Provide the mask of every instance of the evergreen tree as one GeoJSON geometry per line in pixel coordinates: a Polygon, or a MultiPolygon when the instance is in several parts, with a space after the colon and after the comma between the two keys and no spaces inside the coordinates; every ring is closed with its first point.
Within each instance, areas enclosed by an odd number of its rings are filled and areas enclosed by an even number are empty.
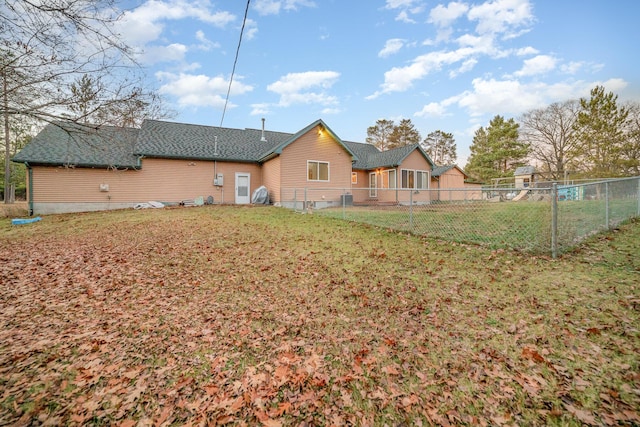
{"type": "Polygon", "coordinates": [[[448,133],[438,130],[428,134],[421,144],[422,147],[431,158],[436,165],[447,165],[454,164],[457,159],[456,147],[455,140],[452,133],[448,133]]]}
{"type": "Polygon", "coordinates": [[[465,169],[469,173],[478,179],[485,181],[495,178],[512,176],[515,168],[524,164],[524,160],[530,151],[527,143],[519,140],[518,133],[519,126],[512,118],[506,121],[502,116],[496,115],[490,122],[489,126],[486,130],[481,127],[474,136],[469,162],[465,169]]]}
{"type": "Polygon", "coordinates": [[[481,126],[474,134],[473,140],[470,149],[471,154],[465,169],[468,174],[481,181],[485,181],[495,176],[495,171],[493,167],[493,163],[490,158],[490,152],[491,152],[488,141],[488,136],[486,130],[481,126]]]}
{"type": "Polygon", "coordinates": [[[419,132],[412,123],[410,119],[402,119],[398,125],[394,127],[389,137],[389,149],[420,143],[421,137],[419,132]]]}
{"type": "Polygon", "coordinates": [[[581,168],[586,176],[596,178],[619,176],[623,174],[624,167],[622,163],[622,150],[624,143],[624,131],[628,123],[629,112],[626,108],[617,106],[617,96],[610,92],[606,94],[604,86],[596,86],[591,92],[591,99],[581,98],[580,103],[581,109],[574,127],[579,141],[574,153],[579,160],[581,168]]]}
{"type": "Polygon", "coordinates": [[[366,142],[375,146],[380,150],[384,151],[389,149],[389,139],[392,132],[395,126],[394,122],[391,120],[383,119],[379,119],[374,126],[370,126],[367,130],[367,135],[366,142]]]}

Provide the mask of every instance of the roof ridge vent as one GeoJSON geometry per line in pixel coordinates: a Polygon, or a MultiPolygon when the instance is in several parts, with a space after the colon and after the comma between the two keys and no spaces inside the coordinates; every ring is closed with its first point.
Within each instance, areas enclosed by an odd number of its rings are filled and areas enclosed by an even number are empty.
{"type": "Polygon", "coordinates": [[[267,140],[265,136],[265,118],[262,118],[262,130],[261,137],[260,141],[263,142],[267,142],[267,140]]]}

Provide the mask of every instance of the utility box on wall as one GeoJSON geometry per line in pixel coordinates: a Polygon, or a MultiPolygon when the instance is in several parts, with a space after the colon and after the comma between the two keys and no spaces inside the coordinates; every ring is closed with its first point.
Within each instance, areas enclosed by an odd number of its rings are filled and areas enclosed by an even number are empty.
{"type": "Polygon", "coordinates": [[[108,192],[109,190],[109,184],[100,184],[99,189],[100,192],[108,192]]]}
{"type": "Polygon", "coordinates": [[[222,173],[218,173],[214,178],[214,183],[213,181],[214,186],[223,186],[223,175],[222,173]]]}

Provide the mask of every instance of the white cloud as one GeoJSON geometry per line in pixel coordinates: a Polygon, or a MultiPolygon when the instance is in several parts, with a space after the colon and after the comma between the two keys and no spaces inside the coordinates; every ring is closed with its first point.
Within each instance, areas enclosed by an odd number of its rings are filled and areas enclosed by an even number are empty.
{"type": "Polygon", "coordinates": [[[492,34],[505,33],[505,37],[513,35],[515,30],[528,25],[535,19],[532,12],[532,7],[529,0],[495,0],[472,6],[469,10],[467,16],[470,21],[477,21],[476,31],[480,34],[492,34]]]}
{"type": "MultiPolygon", "coordinates": [[[[448,41],[453,31],[450,24],[464,16],[471,22],[477,22],[475,34],[464,34],[455,40],[459,47],[453,50],[432,51],[417,57],[408,65],[395,67],[384,73],[384,81],[378,90],[365,99],[374,99],[385,93],[406,91],[412,87],[415,81],[420,80],[432,73],[440,71],[445,67],[461,62],[457,69],[448,70],[449,77],[453,78],[474,68],[481,56],[488,56],[492,58],[503,58],[513,54],[517,51],[502,48],[496,42],[501,38],[509,38],[522,32],[523,27],[529,26],[533,21],[532,8],[528,0],[492,0],[479,5],[470,6],[461,2],[453,2],[445,6],[439,5],[431,10],[429,21],[437,26],[439,33],[436,41],[448,41]]],[[[414,4],[409,0],[387,0],[387,8],[397,8],[414,4]]],[[[431,45],[435,41],[427,40],[422,45],[431,45]]],[[[531,54],[534,49],[527,49],[523,53],[531,54]]]]}
{"type": "Polygon", "coordinates": [[[492,57],[500,57],[505,54],[495,46],[495,41],[494,37],[487,35],[476,36],[469,34],[465,34],[456,39],[456,41],[461,48],[469,48],[469,52],[475,54],[481,54],[488,55],[492,57]]]}
{"type": "Polygon", "coordinates": [[[539,51],[531,46],[526,46],[528,47],[521,48],[516,50],[515,53],[517,56],[521,56],[534,55],[539,53],[539,51]]]}
{"type": "Polygon", "coordinates": [[[384,58],[396,53],[404,46],[405,41],[403,39],[395,38],[394,39],[390,39],[386,41],[384,48],[378,53],[378,56],[384,58]]]}
{"type": "Polygon", "coordinates": [[[213,42],[206,37],[205,33],[201,30],[197,30],[195,35],[196,39],[200,42],[197,47],[199,50],[208,51],[209,51],[214,48],[219,48],[220,44],[216,42],[213,42]]]}
{"type": "Polygon", "coordinates": [[[395,19],[397,21],[413,24],[417,22],[414,19],[410,18],[409,14],[406,10],[402,10],[404,11],[399,12],[395,19]]]}
{"type": "MultiPolygon", "coordinates": [[[[222,108],[229,85],[229,80],[221,76],[210,77],[202,74],[198,75],[182,73],[176,74],[165,72],[159,72],[155,75],[161,82],[166,81],[159,89],[159,93],[169,95],[177,98],[178,104],[182,107],[199,107],[210,106],[216,108],[222,108]]],[[[231,95],[241,95],[253,90],[252,86],[241,83],[242,76],[235,76],[231,88],[231,95]]],[[[231,102],[228,107],[235,106],[231,102]]]]}
{"type": "Polygon", "coordinates": [[[471,71],[475,66],[477,64],[478,60],[474,58],[470,58],[470,59],[464,61],[460,67],[456,70],[453,70],[449,72],[449,76],[450,78],[454,78],[461,74],[471,71]]]}
{"type": "Polygon", "coordinates": [[[180,20],[190,18],[219,27],[223,27],[236,19],[234,15],[225,11],[213,11],[208,1],[204,0],[149,0],[138,7],[124,13],[123,18],[118,23],[118,31],[127,43],[136,46],[143,46],[158,39],[164,29],[163,21],[180,20]]]}
{"type": "Polygon", "coordinates": [[[563,64],[561,67],[561,71],[564,73],[569,74],[575,74],[581,69],[584,67],[585,63],[581,61],[575,62],[576,61],[572,61],[567,64],[563,64]]]}
{"type": "Polygon", "coordinates": [[[261,15],[277,15],[282,10],[290,11],[291,10],[296,10],[301,7],[314,7],[316,6],[315,2],[308,0],[257,0],[254,5],[255,10],[261,15]]]}
{"type": "Polygon", "coordinates": [[[253,20],[249,18],[248,17],[245,23],[244,36],[245,40],[252,40],[258,32],[257,23],[253,20]]]}
{"type": "Polygon", "coordinates": [[[326,94],[324,90],[329,88],[338,80],[340,73],[332,71],[309,71],[300,73],[290,73],[284,76],[277,81],[267,86],[268,90],[280,95],[280,99],[278,105],[284,107],[296,104],[308,104],[313,103],[325,106],[336,105],[338,102],[337,97],[326,94]]]}
{"type": "Polygon", "coordinates": [[[431,102],[423,107],[422,109],[414,114],[414,116],[421,117],[442,117],[446,114],[446,109],[444,105],[440,103],[431,102]]]}
{"type": "Polygon", "coordinates": [[[477,78],[472,81],[473,89],[448,98],[440,103],[445,106],[455,104],[459,107],[467,110],[472,117],[500,114],[504,115],[515,116],[535,108],[540,108],[555,102],[587,96],[592,88],[598,85],[606,86],[607,90],[616,92],[627,86],[627,82],[621,79],[612,79],[602,82],[573,81],[552,83],[536,82],[526,84],[513,79],[500,80],[477,78]]]}
{"type": "Polygon", "coordinates": [[[410,16],[418,14],[424,11],[424,6],[421,0],[386,0],[385,9],[391,10],[395,10],[399,9],[398,15],[396,16],[395,20],[407,23],[416,23],[416,21],[410,16]]]}
{"type": "Polygon", "coordinates": [[[307,89],[318,86],[324,88],[328,88],[333,85],[340,75],[339,73],[332,71],[307,71],[309,72],[295,73],[289,73],[277,81],[269,85],[267,89],[279,94],[298,92],[307,89]]]}
{"type": "Polygon", "coordinates": [[[269,110],[270,105],[266,103],[260,103],[258,104],[251,104],[252,110],[250,114],[251,115],[260,115],[264,116],[269,114],[271,113],[270,108],[269,110]]]}
{"type": "Polygon", "coordinates": [[[166,46],[152,46],[145,48],[141,57],[141,62],[148,65],[164,62],[173,61],[181,61],[183,60],[188,49],[184,44],[174,43],[166,46]]]}
{"type": "Polygon", "coordinates": [[[413,7],[413,5],[417,3],[417,0],[386,0],[386,3],[385,8],[387,9],[408,8],[413,7]]]}
{"type": "Polygon", "coordinates": [[[526,76],[530,76],[534,75],[543,74],[553,70],[556,67],[557,59],[551,56],[547,55],[539,55],[532,58],[525,60],[522,69],[514,73],[517,77],[526,76]]]}
{"type": "Polygon", "coordinates": [[[443,65],[449,65],[466,59],[476,52],[471,48],[462,48],[452,51],[437,51],[422,55],[414,59],[410,65],[402,67],[395,67],[385,73],[385,82],[381,85],[381,89],[373,94],[367,97],[367,99],[373,99],[385,93],[398,92],[405,91],[412,87],[414,81],[421,79],[432,72],[440,70],[443,65]]]}
{"type": "Polygon", "coordinates": [[[430,11],[429,18],[427,22],[432,23],[440,27],[448,27],[457,19],[466,13],[469,9],[468,4],[457,2],[452,2],[445,6],[440,4],[430,11]]]}
{"type": "Polygon", "coordinates": [[[593,63],[582,61],[572,61],[568,63],[561,65],[560,69],[563,73],[572,75],[577,74],[580,70],[584,70],[588,72],[596,72],[601,70],[604,66],[604,64],[593,63]]]}
{"type": "Polygon", "coordinates": [[[340,114],[342,111],[342,109],[336,108],[326,108],[322,110],[321,113],[325,115],[333,115],[340,114]]]}

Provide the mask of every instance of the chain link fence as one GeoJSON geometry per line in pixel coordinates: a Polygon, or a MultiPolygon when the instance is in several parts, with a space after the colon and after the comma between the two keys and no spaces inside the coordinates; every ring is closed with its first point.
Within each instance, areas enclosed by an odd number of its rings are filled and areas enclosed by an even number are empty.
{"type": "Polygon", "coordinates": [[[547,183],[526,188],[501,188],[401,189],[358,188],[336,189],[287,188],[281,190],[281,205],[303,213],[310,213],[354,221],[454,242],[479,244],[494,248],[506,248],[533,253],[557,255],[571,249],[587,237],[601,231],[615,227],[621,222],[640,215],[640,177],[571,185],[547,183]]]}

